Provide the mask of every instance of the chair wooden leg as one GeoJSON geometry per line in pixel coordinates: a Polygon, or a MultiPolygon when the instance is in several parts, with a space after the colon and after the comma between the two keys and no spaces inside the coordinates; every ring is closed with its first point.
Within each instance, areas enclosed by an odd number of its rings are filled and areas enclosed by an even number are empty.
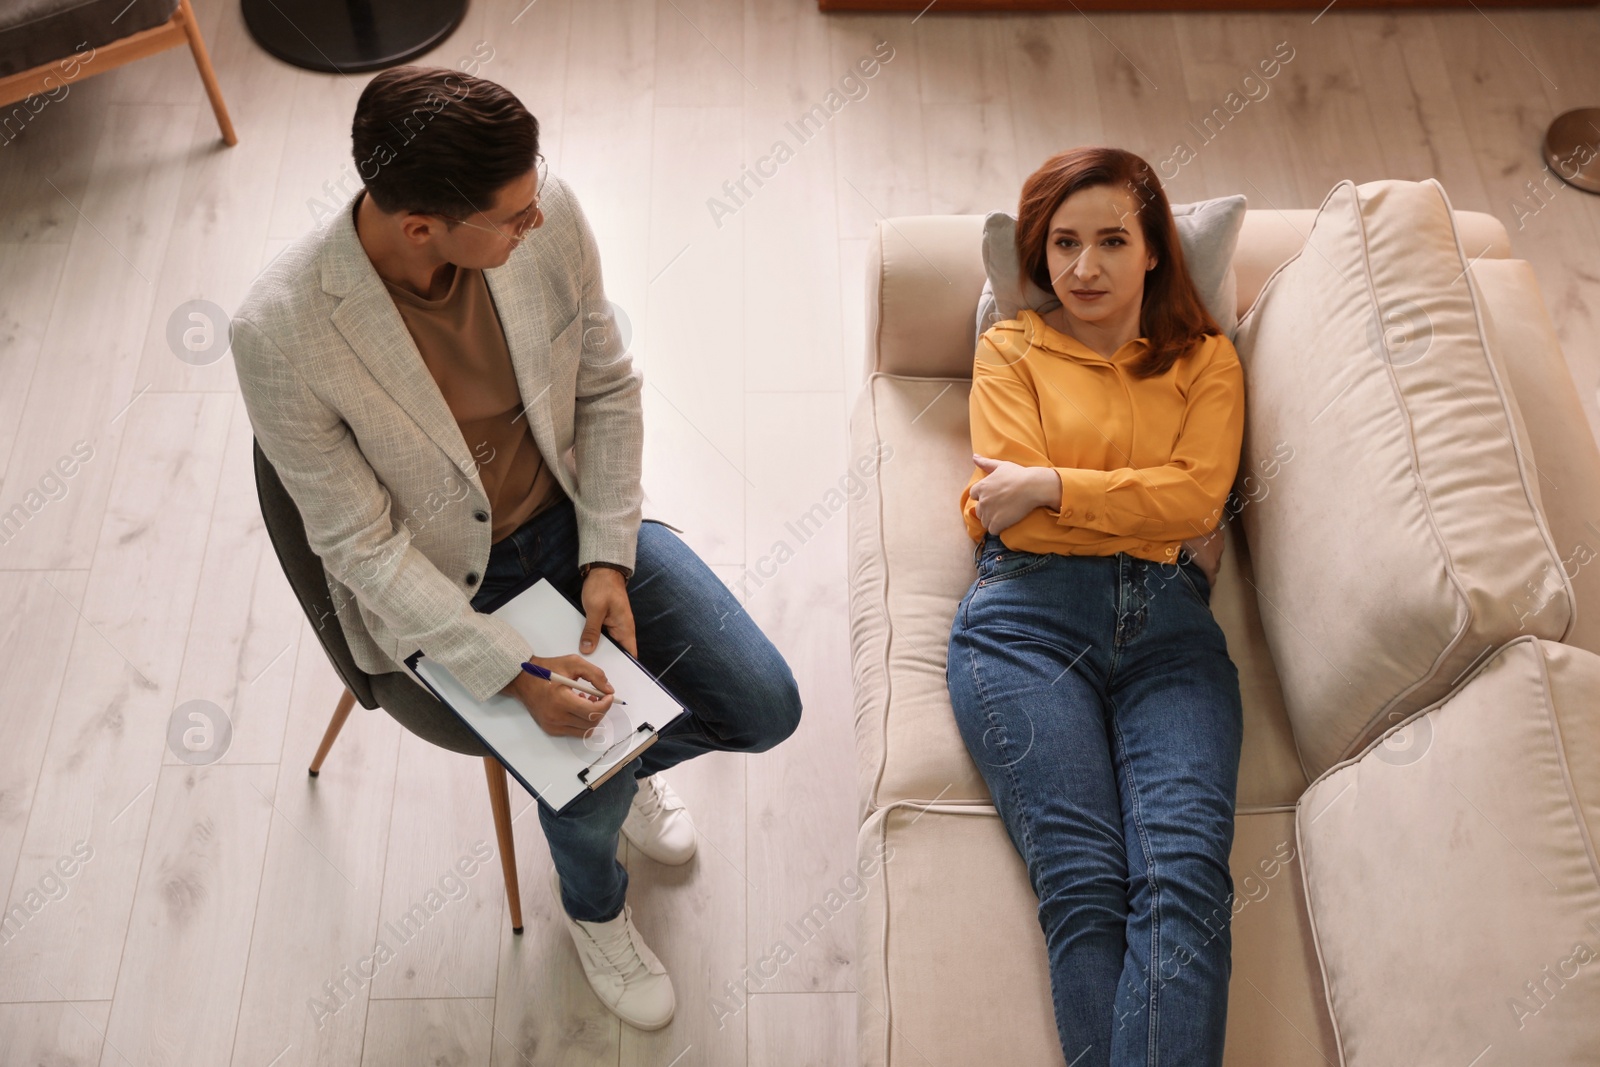
{"type": "Polygon", "coordinates": [[[236,145],[238,140],[218,84],[200,29],[189,0],[180,0],[185,32],[196,65],[209,99],[224,142],[230,146],[236,145]]]}
{"type": "Polygon", "coordinates": [[[339,700],[334,713],[309,769],[309,776],[316,777],[319,773],[320,768],[351,711],[355,701],[354,693],[346,688],[339,700]]]}
{"type": "Polygon", "coordinates": [[[484,762],[502,864],[507,899],[514,933],[522,934],[523,926],[506,773],[504,767],[493,757],[485,757],[484,762]]]}

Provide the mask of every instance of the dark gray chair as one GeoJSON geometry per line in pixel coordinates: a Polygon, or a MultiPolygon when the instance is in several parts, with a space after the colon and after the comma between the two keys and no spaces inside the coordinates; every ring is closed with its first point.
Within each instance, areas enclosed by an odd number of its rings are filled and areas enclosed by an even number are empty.
{"type": "Polygon", "coordinates": [[[258,497],[266,529],[287,579],[318,636],[325,653],[346,686],[308,772],[315,777],[357,700],[367,709],[382,708],[404,728],[433,745],[484,760],[513,930],[520,934],[523,929],[506,770],[466,726],[429,692],[398,671],[371,675],[356,665],[337,617],[322,562],[308,544],[300,511],[256,441],[253,448],[258,497]]]}

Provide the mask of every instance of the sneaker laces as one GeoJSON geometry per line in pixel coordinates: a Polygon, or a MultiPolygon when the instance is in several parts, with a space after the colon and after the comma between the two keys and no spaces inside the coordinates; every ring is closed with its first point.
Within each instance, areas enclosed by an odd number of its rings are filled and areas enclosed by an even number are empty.
{"type": "Polygon", "coordinates": [[[620,974],[625,983],[649,968],[644,960],[634,939],[634,930],[629,913],[625,906],[621,922],[615,924],[615,928],[600,936],[593,928],[599,924],[587,924],[589,936],[596,949],[608,965],[620,974]],[[624,972],[622,965],[627,961],[630,954],[633,964],[624,972]]]}
{"type": "Polygon", "coordinates": [[[640,815],[647,820],[653,821],[662,811],[671,808],[682,807],[681,803],[675,803],[668,800],[663,783],[659,785],[653,775],[642,780],[640,792],[635,802],[640,815]]]}

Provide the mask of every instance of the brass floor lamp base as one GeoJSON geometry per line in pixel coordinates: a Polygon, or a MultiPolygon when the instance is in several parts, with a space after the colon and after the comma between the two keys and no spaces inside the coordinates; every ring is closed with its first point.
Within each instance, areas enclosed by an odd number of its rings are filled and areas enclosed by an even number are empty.
{"type": "Polygon", "coordinates": [[[1590,107],[1570,110],[1556,117],[1547,130],[1543,147],[1544,161],[1562,180],[1575,187],[1591,193],[1600,193],[1600,108],[1590,107]]]}

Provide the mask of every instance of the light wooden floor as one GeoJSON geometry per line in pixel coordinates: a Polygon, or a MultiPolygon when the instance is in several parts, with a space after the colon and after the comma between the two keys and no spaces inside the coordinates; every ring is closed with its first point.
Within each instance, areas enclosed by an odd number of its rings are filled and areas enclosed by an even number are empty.
{"type": "Polygon", "coordinates": [[[483,0],[430,61],[447,66],[493,52],[479,72],[512,87],[540,118],[551,164],[575,185],[598,234],[609,293],[630,318],[646,381],[647,489],[783,648],[803,686],[807,717],[792,741],[759,757],[707,756],[669,773],[704,831],[699,857],[685,870],[625,854],[637,922],[673,972],[680,1006],[673,1026],[650,1036],[619,1025],[590,993],[544,886],[549,857],[534,817],[516,823],[527,934],[510,935],[496,859],[452,884],[451,864],[494,836],[479,762],[422,746],[381,713],[356,712],[315,784],[304,770],[341,689],[284,582],[259,521],[250,466],[250,430],[227,358],[200,368],[176,359],[165,337],[174,308],[198,297],[232,309],[261,265],[309,225],[347,165],[349,115],[365,79],[302,74],[267,58],[244,35],[236,4],[196,2],[242,142],[223,149],[187,55],[176,51],[83,83],[38,114],[0,156],[0,510],[36,491],[53,498],[0,554],[0,885],[25,914],[0,948],[0,1063],[278,1067],[305,1064],[850,1065],[855,1041],[853,910],[802,945],[787,931],[853,864],[855,788],[842,512],[772,577],[746,575],[845,472],[845,414],[860,382],[866,240],[880,216],[1013,209],[1022,178],[1054,149],[1108,141],[1164,161],[1184,139],[1199,151],[1168,185],[1174,202],[1244,191],[1256,207],[1315,207],[1336,180],[1439,176],[1457,206],[1495,212],[1537,270],[1594,428],[1600,372],[1600,200],[1545,180],[1536,146],[1553,113],[1600,102],[1600,18],[1592,11],[1286,15],[822,18],[807,2],[483,0]],[[882,71],[720,226],[706,204],[828,92],[882,38],[895,50],[882,71]],[[168,750],[168,718],[188,700],[213,701],[232,720],[232,745],[219,763],[191,768],[168,750]],[[1184,125],[1211,111],[1282,40],[1295,58],[1209,145],[1184,125]],[[715,1003],[783,939],[797,956],[719,1021],[715,1003]],[[447,899],[405,944],[385,930],[434,889],[447,899]],[[59,485],[48,474],[75,446],[89,456],[59,485]],[[393,956],[357,978],[378,937],[393,956]]]}

